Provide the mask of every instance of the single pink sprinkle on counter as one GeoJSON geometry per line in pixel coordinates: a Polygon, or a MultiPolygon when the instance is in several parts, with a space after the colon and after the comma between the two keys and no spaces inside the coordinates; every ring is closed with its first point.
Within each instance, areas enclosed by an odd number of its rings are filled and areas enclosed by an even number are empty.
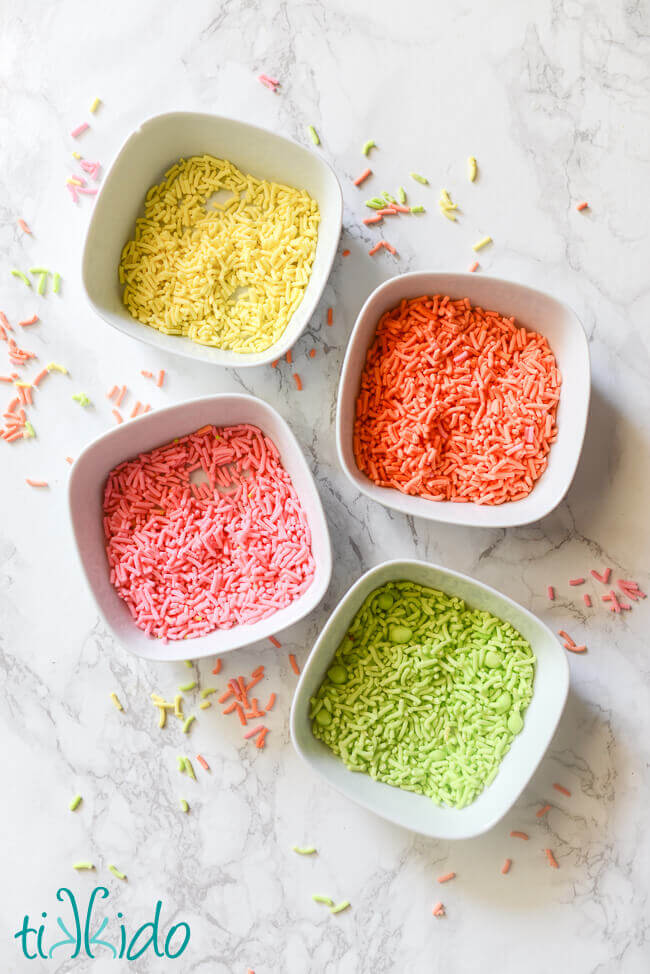
{"type": "Polygon", "coordinates": [[[437,882],[441,884],[450,881],[456,877],[456,873],[452,871],[443,875],[442,875],[437,878],[437,882]]]}
{"type": "Polygon", "coordinates": [[[372,170],[368,168],[362,172],[354,181],[354,185],[358,187],[362,185],[365,180],[372,174],[372,170]]]}
{"type": "Polygon", "coordinates": [[[592,602],[591,597],[588,593],[584,593],[583,595],[583,599],[585,606],[589,608],[592,607],[592,602]]]}
{"type": "Polygon", "coordinates": [[[264,729],[263,725],[258,725],[258,726],[245,732],[243,736],[246,740],[256,736],[264,729]]]}
{"type": "Polygon", "coordinates": [[[76,138],[88,129],[89,127],[88,123],[83,122],[71,131],[70,134],[71,137],[76,138]]]}
{"type": "Polygon", "coordinates": [[[434,906],[432,910],[432,914],[437,917],[444,916],[445,912],[444,906],[442,902],[438,901],[434,906]]]}
{"type": "Polygon", "coordinates": [[[208,771],[210,770],[209,766],[207,762],[203,756],[197,753],[196,759],[201,766],[204,770],[208,771]]]}
{"type": "Polygon", "coordinates": [[[48,487],[49,485],[47,481],[38,480],[34,480],[26,477],[26,482],[29,486],[34,487],[48,487]]]}
{"type": "Polygon", "coordinates": [[[550,601],[554,601],[555,597],[555,591],[553,586],[549,585],[547,588],[547,592],[548,598],[550,601]]]}
{"type": "Polygon", "coordinates": [[[572,586],[579,586],[583,584],[584,584],[585,580],[582,576],[578,578],[570,579],[569,581],[569,585],[572,586]]]}

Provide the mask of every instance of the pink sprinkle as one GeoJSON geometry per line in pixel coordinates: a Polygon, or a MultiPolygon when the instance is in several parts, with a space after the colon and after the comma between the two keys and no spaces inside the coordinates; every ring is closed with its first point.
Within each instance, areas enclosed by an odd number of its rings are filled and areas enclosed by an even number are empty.
{"type": "Polygon", "coordinates": [[[549,585],[547,588],[547,593],[549,600],[553,601],[555,598],[555,591],[553,586],[549,585]]]}
{"type": "Polygon", "coordinates": [[[587,208],[588,208],[588,202],[584,201],[581,202],[576,205],[576,209],[579,211],[582,211],[587,208]]]}
{"type": "Polygon", "coordinates": [[[585,579],[581,577],[580,578],[576,578],[572,579],[569,580],[569,585],[572,586],[579,586],[585,583],[585,579]]]}
{"type": "Polygon", "coordinates": [[[459,364],[463,362],[468,358],[470,353],[468,351],[464,351],[453,357],[454,363],[459,364]]]}
{"type": "Polygon", "coordinates": [[[264,729],[263,725],[259,725],[253,729],[247,731],[243,735],[245,739],[249,739],[256,736],[258,734],[264,729]]]}
{"type": "Polygon", "coordinates": [[[209,771],[209,766],[207,762],[203,756],[199,754],[197,754],[196,758],[198,762],[203,768],[204,770],[209,771]]]}
{"type": "Polygon", "coordinates": [[[158,374],[156,384],[159,388],[160,387],[164,384],[163,383],[165,376],[165,370],[161,369],[158,374]]]}
{"type": "Polygon", "coordinates": [[[611,568],[605,568],[601,576],[596,570],[591,570],[591,574],[595,579],[604,584],[608,583],[611,573],[611,568]]]}
{"type": "Polygon", "coordinates": [[[86,131],[89,127],[88,123],[83,122],[71,131],[70,134],[71,137],[76,138],[86,131]]]}
{"type": "Polygon", "coordinates": [[[636,582],[619,579],[617,581],[617,585],[626,597],[636,601],[647,598],[646,594],[642,591],[636,582]]]}
{"type": "Polygon", "coordinates": [[[80,165],[82,169],[86,172],[90,174],[93,179],[96,180],[100,169],[100,162],[91,162],[87,160],[81,160],[80,165]]]}
{"type": "Polygon", "coordinates": [[[34,487],[47,487],[49,486],[47,481],[43,481],[35,480],[28,478],[26,478],[26,482],[29,486],[34,487]]]}
{"type": "Polygon", "coordinates": [[[592,601],[590,596],[587,592],[583,594],[583,599],[585,606],[589,608],[592,607],[592,601]]]}
{"type": "Polygon", "coordinates": [[[23,219],[19,219],[18,224],[23,231],[27,234],[31,235],[33,233],[32,232],[26,223],[23,219]]]}
{"type": "Polygon", "coordinates": [[[98,189],[88,188],[79,186],[77,187],[73,187],[76,191],[76,192],[87,195],[95,195],[98,193],[98,189]]]}
{"type": "Polygon", "coordinates": [[[70,193],[74,202],[78,202],[77,187],[66,183],[66,188],[70,193]]]}
{"type": "Polygon", "coordinates": [[[432,910],[432,914],[437,917],[444,916],[445,912],[442,902],[438,901],[434,906],[432,910]]]}

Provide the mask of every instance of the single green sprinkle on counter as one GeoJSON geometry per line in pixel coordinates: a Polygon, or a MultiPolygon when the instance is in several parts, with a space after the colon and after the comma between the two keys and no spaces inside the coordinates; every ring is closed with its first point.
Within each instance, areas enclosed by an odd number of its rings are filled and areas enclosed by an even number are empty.
{"type": "Polygon", "coordinates": [[[34,438],[36,434],[33,426],[30,421],[25,421],[23,434],[23,438],[34,438]]]}
{"type": "Polygon", "coordinates": [[[523,715],[532,697],[535,659],[529,644],[514,627],[486,611],[471,608],[461,599],[409,581],[392,581],[370,593],[352,621],[311,704],[312,733],[342,759],[349,770],[364,773],[393,786],[430,797],[437,804],[461,808],[471,803],[496,776],[502,759],[523,726],[523,715]]]}
{"type": "Polygon", "coordinates": [[[333,915],[341,912],[345,910],[351,906],[350,901],[345,900],[334,906],[331,907],[330,911],[333,915]]]}
{"type": "Polygon", "coordinates": [[[181,685],[178,688],[180,692],[188,692],[194,689],[197,685],[197,680],[193,680],[181,685]]]}
{"type": "Polygon", "coordinates": [[[58,294],[60,289],[61,275],[56,271],[53,276],[53,293],[58,294]]]}
{"type": "Polygon", "coordinates": [[[370,150],[376,147],[376,142],[373,140],[367,140],[362,147],[362,153],[364,156],[368,156],[370,150]]]}
{"type": "Polygon", "coordinates": [[[180,806],[181,810],[185,813],[189,813],[189,806],[188,802],[184,799],[180,799],[180,806]]]}
{"type": "Polygon", "coordinates": [[[192,780],[197,780],[192,764],[189,758],[184,757],[184,762],[185,770],[192,780]]]}
{"type": "Polygon", "coordinates": [[[216,687],[207,687],[202,690],[200,695],[204,699],[213,694],[217,692],[216,687]]]}
{"type": "Polygon", "coordinates": [[[312,846],[302,847],[296,845],[292,846],[292,851],[293,851],[301,855],[311,855],[317,852],[316,848],[312,846]]]}
{"type": "Polygon", "coordinates": [[[404,187],[400,186],[398,189],[398,197],[400,204],[404,205],[407,199],[407,195],[404,187]]]}
{"type": "Polygon", "coordinates": [[[21,271],[17,269],[12,269],[11,274],[16,277],[21,279],[26,285],[31,288],[31,282],[27,276],[21,271]]]}
{"type": "Polygon", "coordinates": [[[191,725],[196,718],[195,715],[190,715],[184,722],[182,730],[184,734],[187,734],[191,725]]]}
{"type": "Polygon", "coordinates": [[[177,758],[178,769],[180,773],[186,773],[185,759],[183,756],[179,755],[177,758]]]}
{"type": "Polygon", "coordinates": [[[127,879],[126,874],[121,871],[113,864],[109,864],[108,867],[109,871],[118,879],[124,881],[127,879]]]}
{"type": "Polygon", "coordinates": [[[429,183],[428,179],[420,174],[413,172],[408,173],[412,179],[419,183],[423,185],[428,185],[429,183]]]}
{"type": "Polygon", "coordinates": [[[83,392],[72,395],[72,399],[77,402],[83,407],[87,407],[92,404],[90,398],[83,392]]]}
{"type": "Polygon", "coordinates": [[[381,197],[376,197],[365,201],[364,205],[369,208],[377,210],[385,207],[385,202],[381,197]]]}
{"type": "Polygon", "coordinates": [[[313,144],[318,145],[320,144],[320,139],[318,133],[313,125],[308,125],[308,131],[312,140],[313,144]]]}
{"type": "Polygon", "coordinates": [[[79,806],[82,802],[82,797],[79,793],[73,797],[73,798],[69,804],[69,811],[75,811],[79,806]]]}
{"type": "Polygon", "coordinates": [[[334,906],[334,902],[330,897],[318,894],[312,894],[312,900],[315,902],[324,904],[327,906],[332,907],[334,906]]]}
{"type": "Polygon", "coordinates": [[[192,668],[193,664],[192,660],[187,659],[187,660],[184,661],[186,667],[188,668],[192,668]]]}
{"type": "Polygon", "coordinates": [[[73,864],[73,869],[78,870],[94,870],[95,868],[94,864],[89,861],[80,861],[73,864]]]}
{"type": "Polygon", "coordinates": [[[417,205],[415,206],[411,206],[411,213],[421,213],[425,212],[425,207],[422,205],[417,205]]]}

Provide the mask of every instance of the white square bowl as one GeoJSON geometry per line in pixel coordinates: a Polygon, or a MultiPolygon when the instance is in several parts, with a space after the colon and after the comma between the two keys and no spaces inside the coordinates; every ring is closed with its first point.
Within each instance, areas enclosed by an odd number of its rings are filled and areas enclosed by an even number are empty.
{"type": "Polygon", "coordinates": [[[551,631],[530,612],[494,589],[467,576],[439,566],[412,560],[387,561],[370,570],[356,582],[334,610],[315,644],[303,669],[293,700],[290,722],[292,740],[300,756],[332,786],[352,800],[395,824],[430,837],[442,839],[467,839],[489,830],[504,816],[519,796],[537,768],[553,736],[565,705],[569,684],[569,669],[565,653],[551,631]],[[430,798],[400,789],[375,780],[368,775],[349,771],[339,757],[313,735],[309,718],[310,698],[315,695],[355,615],[370,592],[390,581],[407,580],[462,598],[470,607],[488,611],[513,625],[529,643],[537,659],[532,700],[524,715],[524,728],[515,738],[494,780],[472,804],[460,810],[435,804],[430,798]]]}
{"type": "Polygon", "coordinates": [[[358,316],[348,344],[340,378],[337,414],[337,449],[344,471],[358,490],[377,502],[406,514],[447,523],[490,528],[523,525],[543,518],[561,502],[573,479],[583,444],[590,398],[590,364],[587,340],[579,319],[567,305],[544,293],[516,283],[469,273],[413,272],[396,277],[382,284],[369,296],[358,316]],[[514,317],[518,325],[537,331],[548,339],[563,378],[557,414],[558,436],[550,451],[547,467],[527,498],[491,506],[472,503],[440,502],[405,494],[395,489],[377,486],[357,468],[353,448],[353,431],[356,400],[367,353],[381,316],[404,300],[434,294],[448,295],[455,299],[467,297],[473,305],[514,317]]]}
{"type": "Polygon", "coordinates": [[[266,364],[280,357],[295,344],[314,311],[327,281],[337,249],[342,223],[342,195],[338,181],[331,167],[315,153],[284,137],[247,123],[209,114],[178,112],[155,116],[147,120],[127,139],[110,167],[96,201],[85,242],[82,267],[83,284],[92,308],[113,327],[131,337],[162,350],[212,364],[239,368],[266,364]],[[185,337],[167,335],[134,319],[123,304],[118,272],[122,249],[134,232],[136,217],[143,215],[145,194],[179,158],[207,153],[230,161],[243,171],[263,179],[285,183],[308,192],[318,203],[321,215],[316,253],[311,275],[302,300],[281,337],[263,353],[244,354],[201,345],[185,337]]]}
{"type": "Polygon", "coordinates": [[[298,443],[286,422],[270,405],[253,396],[221,394],[188,401],[152,412],[116,427],[98,438],[86,448],[74,463],[69,482],[69,511],[76,548],[88,583],[102,617],[115,636],[136,655],[150,659],[171,661],[225,653],[262,639],[296,622],[312,610],[324,596],[331,577],[332,559],[328,527],[314,480],[298,443]],[[135,624],[127,607],[110,582],[103,526],[103,491],[108,474],[119,463],[210,424],[228,426],[242,423],[255,425],[274,442],[306,515],[312,536],[312,551],[317,571],[309,588],[291,604],[262,621],[214,631],[192,639],[167,642],[146,636],[135,624]]]}

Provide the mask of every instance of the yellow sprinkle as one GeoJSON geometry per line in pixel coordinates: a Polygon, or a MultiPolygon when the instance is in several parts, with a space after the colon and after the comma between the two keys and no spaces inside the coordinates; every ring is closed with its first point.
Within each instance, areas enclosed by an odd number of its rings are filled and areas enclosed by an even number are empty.
{"type": "Polygon", "coordinates": [[[202,702],[199,706],[200,709],[203,710],[210,708],[212,706],[211,701],[207,700],[202,702]]]}
{"type": "Polygon", "coordinates": [[[115,707],[120,711],[125,711],[116,693],[112,692],[110,695],[112,701],[115,707]]]}
{"type": "Polygon", "coordinates": [[[189,806],[188,802],[184,799],[180,799],[180,805],[181,809],[184,813],[188,813],[189,811],[189,806]]]}
{"type": "Polygon", "coordinates": [[[101,103],[101,100],[97,97],[96,96],[90,107],[90,112],[94,114],[101,103]]]}
{"type": "Polygon", "coordinates": [[[83,157],[78,152],[74,151],[72,154],[72,155],[75,159],[79,160],[83,157]]]}
{"type": "Polygon", "coordinates": [[[477,174],[477,162],[475,157],[471,156],[468,159],[467,170],[469,182],[474,182],[476,178],[477,174]]]}
{"type": "Polygon", "coordinates": [[[95,868],[94,863],[87,861],[80,861],[72,865],[75,870],[94,870],[95,868]]]}
{"type": "Polygon", "coordinates": [[[174,714],[178,719],[184,719],[182,704],[182,699],[183,699],[181,694],[177,694],[174,698],[174,714]]]}
{"type": "Polygon", "coordinates": [[[484,247],[492,242],[491,236],[486,236],[473,245],[472,249],[475,251],[478,251],[484,247]]]}
{"type": "Polygon", "coordinates": [[[440,207],[440,212],[449,220],[453,222],[457,222],[456,220],[456,216],[452,208],[446,207],[440,207]]]}
{"type": "Polygon", "coordinates": [[[159,721],[159,728],[164,728],[166,723],[167,712],[164,707],[159,707],[160,714],[159,721]]]}
{"type": "Polygon", "coordinates": [[[108,868],[111,873],[117,878],[124,881],[128,877],[115,866],[111,864],[108,864],[108,868]]]}
{"type": "Polygon", "coordinates": [[[71,801],[69,804],[70,811],[75,811],[81,803],[83,799],[81,795],[77,794],[71,801]]]}
{"type": "Polygon", "coordinates": [[[50,362],[46,367],[48,372],[55,371],[64,374],[68,374],[68,370],[63,366],[55,362],[50,362]]]}
{"type": "Polygon", "coordinates": [[[67,185],[81,186],[84,184],[79,180],[75,178],[70,178],[66,180],[67,185]]]}

